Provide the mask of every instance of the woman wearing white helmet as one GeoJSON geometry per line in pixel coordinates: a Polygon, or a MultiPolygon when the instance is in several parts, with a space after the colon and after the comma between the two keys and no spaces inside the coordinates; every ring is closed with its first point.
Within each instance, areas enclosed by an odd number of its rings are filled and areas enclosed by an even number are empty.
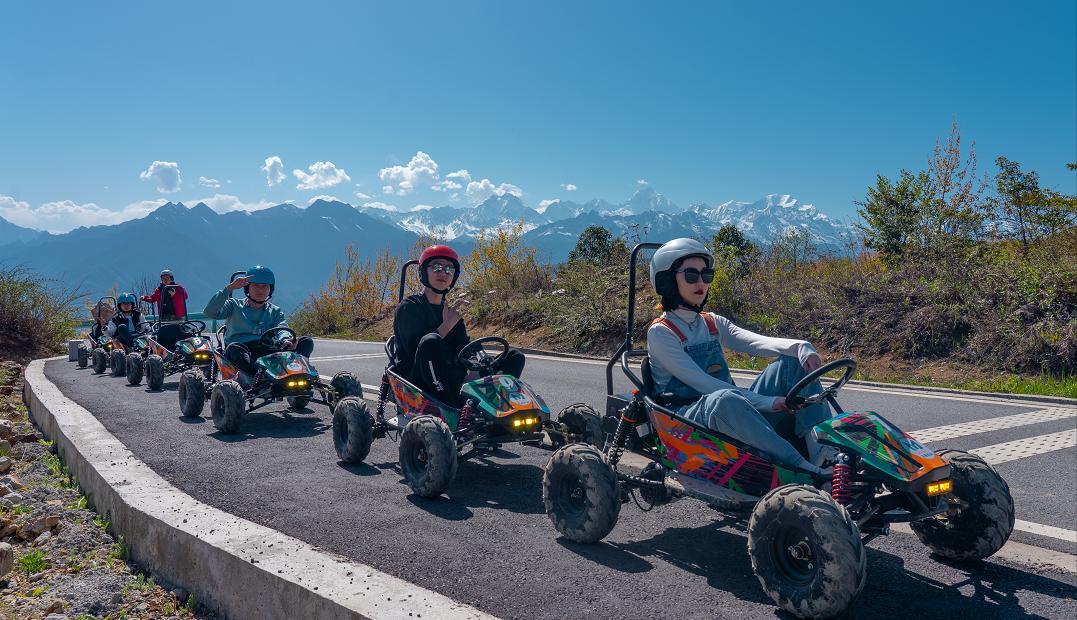
{"type": "MultiPolygon", "coordinates": [[[[826,404],[814,405],[791,416],[783,395],[809,372],[821,366],[821,358],[808,341],[764,336],[737,326],[724,317],[702,310],[714,277],[714,255],[701,243],[693,239],[681,238],[670,241],[656,251],[649,266],[652,285],[661,298],[662,314],[650,326],[646,335],[652,375],[657,393],[671,393],[680,400],[697,400],[679,408],[678,413],[692,421],[753,446],[777,462],[790,467],[815,471],[816,467],[805,460],[805,455],[778,433],[804,446],[801,438],[817,423],[831,416],[826,404]],[[756,356],[777,357],[748,389],[738,387],[733,383],[722,347],[756,356]]],[[[805,394],[817,393],[821,388],[817,383],[806,390],[805,394]]]]}

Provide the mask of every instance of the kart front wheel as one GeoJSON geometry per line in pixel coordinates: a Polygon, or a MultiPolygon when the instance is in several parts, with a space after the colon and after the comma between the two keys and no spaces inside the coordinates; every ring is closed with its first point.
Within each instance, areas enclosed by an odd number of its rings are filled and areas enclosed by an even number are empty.
{"type": "Polygon", "coordinates": [[[399,461],[405,480],[415,493],[424,497],[435,497],[447,490],[455,475],[458,463],[455,441],[449,428],[443,420],[425,414],[409,421],[401,434],[399,446],[399,461]]]}
{"type": "Polygon", "coordinates": [[[93,371],[96,374],[103,374],[107,368],[108,362],[108,357],[103,349],[94,349],[92,353],[93,371]]]}
{"type": "Polygon", "coordinates": [[[136,386],[140,384],[144,375],[143,360],[139,354],[131,353],[126,356],[125,367],[125,372],[129,385],[136,386]]]}
{"type": "Polygon", "coordinates": [[[111,363],[112,365],[111,376],[118,377],[125,375],[125,355],[123,351],[116,349],[111,352],[111,363]]]}
{"type": "Polygon", "coordinates": [[[373,437],[373,419],[367,409],[365,402],[355,397],[347,397],[340,401],[333,409],[333,434],[334,444],[338,458],[344,463],[358,463],[363,461],[369,453],[373,437]]]}
{"type": "Polygon", "coordinates": [[[832,617],[840,614],[850,606],[862,589],[866,579],[866,555],[857,526],[847,511],[824,492],[806,485],[785,485],[772,490],[757,503],[749,520],[748,533],[748,549],[753,569],[765,592],[781,609],[802,618],[832,617]]]}
{"type": "Polygon", "coordinates": [[[77,349],[77,364],[79,368],[86,368],[88,364],[89,354],[88,350],[85,346],[80,344],[77,349]]]}
{"type": "Polygon", "coordinates": [[[343,371],[336,374],[329,383],[333,391],[333,395],[329,400],[331,406],[335,406],[337,402],[346,397],[357,397],[361,399],[363,395],[362,387],[358,379],[351,372],[343,371]]]}
{"type": "Polygon", "coordinates": [[[593,408],[586,404],[578,403],[567,407],[558,414],[558,421],[568,427],[570,433],[586,443],[594,446],[602,451],[605,441],[605,434],[603,430],[601,418],[593,408]]]}
{"type": "Polygon", "coordinates": [[[944,558],[956,561],[977,561],[994,554],[1007,542],[1013,530],[1015,522],[1014,504],[1008,485],[991,466],[978,456],[963,451],[944,449],[936,453],[950,464],[953,484],[952,499],[946,498],[955,507],[940,515],[909,524],[920,541],[936,554],[944,558]]]}
{"type": "Polygon", "coordinates": [[[179,403],[182,415],[189,418],[200,417],[204,408],[205,400],[205,385],[202,372],[195,370],[188,370],[181,373],[178,390],[179,403]]]}
{"type": "Polygon", "coordinates": [[[165,375],[164,363],[160,356],[152,354],[145,359],[145,371],[148,389],[152,391],[158,391],[162,389],[165,375]]]}
{"type": "Polygon", "coordinates": [[[542,490],[545,511],[557,530],[568,539],[581,543],[594,543],[605,537],[616,524],[621,506],[619,484],[615,473],[605,460],[601,452],[592,445],[576,443],[561,448],[554,453],[545,467],[542,490]]]}
{"type": "Polygon", "coordinates": [[[214,385],[211,395],[211,411],[214,425],[221,433],[232,434],[239,430],[241,418],[245,410],[244,393],[238,382],[227,380],[214,385]]]}

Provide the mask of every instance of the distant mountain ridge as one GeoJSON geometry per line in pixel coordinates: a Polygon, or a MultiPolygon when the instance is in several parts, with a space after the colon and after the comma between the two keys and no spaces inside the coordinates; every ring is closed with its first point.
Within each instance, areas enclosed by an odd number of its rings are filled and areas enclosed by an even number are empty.
{"type": "Polygon", "coordinates": [[[475,207],[443,206],[402,212],[321,199],[304,208],[286,203],[258,211],[236,211],[220,214],[201,202],[189,208],[181,203],[167,203],[145,217],[117,224],[77,228],[65,234],[50,234],[19,227],[0,218],[0,265],[23,264],[96,294],[118,284],[121,288],[148,274],[152,283],[161,268],[172,268],[193,297],[192,309],[199,309],[213,292],[225,284],[230,272],[258,263],[272,266],[280,284],[273,298],[288,310],[296,306],[327,279],[348,243],[358,246],[361,259],[368,259],[386,248],[400,256],[407,255],[420,235],[434,235],[447,240],[465,254],[479,234],[524,223],[523,242],[537,248],[541,259],[554,263],[564,261],[579,235],[590,225],[602,226],[632,241],[663,241],[680,236],[710,237],[725,224],[733,223],[756,243],[765,244],[790,227],[809,231],[821,247],[841,252],[857,231],[787,194],[772,194],[753,202],[730,201],[712,207],[700,202],[683,209],[647,185],[621,204],[598,199],[582,203],[559,199],[534,210],[513,194],[494,195],[475,207]]]}

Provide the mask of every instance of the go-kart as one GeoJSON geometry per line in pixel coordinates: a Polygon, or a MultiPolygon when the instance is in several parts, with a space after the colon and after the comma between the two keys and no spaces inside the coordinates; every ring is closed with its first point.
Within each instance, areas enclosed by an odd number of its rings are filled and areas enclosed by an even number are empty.
{"type": "Polygon", "coordinates": [[[127,354],[125,364],[125,372],[130,385],[139,385],[145,375],[148,389],[156,391],[162,389],[165,377],[196,368],[208,381],[212,362],[212,351],[210,339],[202,334],[206,324],[200,320],[189,320],[166,325],[156,321],[150,326],[149,334],[144,337],[145,346],[140,350],[133,351],[127,354]],[[159,341],[162,329],[177,328],[184,337],[173,345],[170,349],[159,341]]]}
{"type": "MultiPolygon", "coordinates": [[[[631,499],[646,509],[685,497],[696,498],[724,513],[747,516],[748,550],[754,572],[767,595],[781,608],[802,618],[838,615],[849,607],[864,585],[866,574],[865,545],[877,536],[888,534],[892,523],[909,523],[919,540],[939,557],[956,561],[975,561],[994,554],[1008,540],[1014,525],[1014,505],[1007,483],[979,456],[956,450],[931,450],[873,411],[844,412],[835,397],[856,370],[852,359],[833,361],[808,374],[787,393],[786,401],[793,412],[807,405],[829,403],[836,415],[812,428],[809,436],[830,455],[821,458],[814,471],[795,471],[771,462],[753,447],[677,415],[681,404],[670,394],[656,394],[646,350],[632,349],[636,262],[640,250],[661,247],[649,243],[637,245],[631,253],[627,336],[607,365],[607,416],[603,423],[609,439],[604,451],[583,443],[565,446],[552,455],[544,473],[543,496],[546,512],[558,531],[573,542],[592,543],[604,538],[616,525],[621,505],[631,499]],[[619,467],[626,448],[650,461],[640,472],[630,474],[619,467]],[[637,389],[630,394],[614,394],[612,374],[616,362],[637,389]],[[842,374],[819,393],[809,394],[811,384],[834,370],[842,374]],[[639,377],[630,366],[630,358],[642,357],[639,377]]],[[[782,436],[807,457],[807,439],[790,432],[782,436]]]]}
{"type": "MultiPolygon", "coordinates": [[[[99,327],[100,333],[94,334],[94,325],[91,328],[77,348],[77,365],[81,368],[86,368],[92,361],[92,367],[95,374],[102,374],[112,366],[112,350],[119,344],[99,327]]],[[[115,297],[105,296],[100,299],[91,311],[91,315],[98,326],[102,323],[107,323],[115,313],[116,304],[115,297]]]]}
{"type": "MultiPolygon", "coordinates": [[[[431,396],[394,369],[395,337],[386,341],[385,350],[389,363],[383,373],[375,415],[371,417],[364,403],[336,410],[333,421],[334,444],[339,460],[348,463],[362,462],[368,455],[373,439],[388,437],[397,441],[401,471],[409,487],[419,496],[432,497],[444,493],[454,478],[459,461],[490,453],[506,443],[519,443],[540,447],[557,447],[572,441],[598,441],[602,434],[600,416],[586,404],[571,405],[560,412],[557,421],[551,420],[549,407],[530,385],[510,375],[493,373],[499,361],[509,350],[508,341],[499,337],[486,337],[472,341],[459,352],[458,359],[463,366],[478,375],[477,379],[465,382],[460,389],[461,406],[444,403],[431,396]],[[484,349],[487,344],[500,345],[501,352],[494,358],[484,349]],[[386,419],[385,408],[391,397],[397,415],[386,419]]],[[[401,271],[399,299],[403,300],[408,266],[419,264],[415,260],[406,262],[401,271]]]]}

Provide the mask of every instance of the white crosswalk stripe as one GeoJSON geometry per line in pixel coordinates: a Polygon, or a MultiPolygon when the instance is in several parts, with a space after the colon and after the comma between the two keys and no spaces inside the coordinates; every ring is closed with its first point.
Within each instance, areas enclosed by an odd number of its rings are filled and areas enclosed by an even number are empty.
{"type": "Polygon", "coordinates": [[[1053,407],[1024,413],[918,430],[910,433],[919,441],[926,443],[970,435],[1071,418],[1077,418],[1077,407],[1053,407]]]}
{"type": "Polygon", "coordinates": [[[1041,454],[1072,447],[1077,447],[1077,429],[1064,431],[977,448],[970,451],[993,465],[1041,454]]]}

